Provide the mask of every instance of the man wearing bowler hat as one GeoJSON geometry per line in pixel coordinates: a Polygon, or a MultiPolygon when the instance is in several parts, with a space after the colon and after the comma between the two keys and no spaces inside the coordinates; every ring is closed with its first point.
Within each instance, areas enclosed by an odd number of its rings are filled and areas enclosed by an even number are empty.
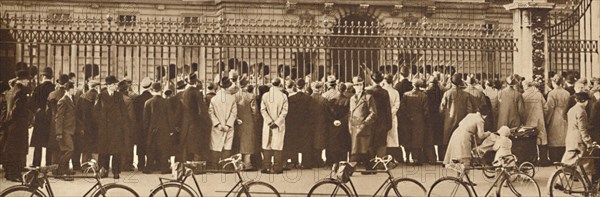
{"type": "MultiPolygon", "coordinates": [[[[78,114],[76,114],[76,102],[74,98],[75,91],[73,83],[69,81],[64,86],[65,90],[65,94],[59,100],[57,104],[57,112],[55,116],[56,126],[56,134],[55,138],[58,143],[60,152],[59,161],[58,175],[64,176],[62,180],[69,181],[74,181],[69,175],[71,174],[69,170],[69,162],[72,158],[75,144],[74,143],[74,135],[78,131],[76,118],[78,114]]],[[[76,163],[74,160],[73,162],[75,165],[76,163]]]]}
{"type": "Polygon", "coordinates": [[[153,83],[151,89],[153,97],[146,102],[144,107],[143,124],[143,129],[147,134],[146,149],[148,157],[147,166],[145,167],[143,172],[147,174],[155,170],[159,170],[163,174],[167,174],[170,172],[169,167],[169,159],[172,151],[171,151],[173,144],[172,137],[174,125],[173,124],[172,116],[168,115],[172,109],[168,100],[162,97],[162,87],[160,83],[153,83]]]}
{"type": "MultiPolygon", "coordinates": [[[[409,79],[410,71],[408,67],[403,65],[400,69],[399,73],[401,77],[400,81],[395,84],[394,88],[398,93],[400,97],[401,101],[405,93],[409,91],[412,90],[412,83],[409,79]]],[[[401,112],[396,113],[398,124],[400,126],[397,127],[400,144],[404,146],[406,140],[401,136],[405,136],[405,134],[411,131],[405,130],[407,129],[400,125],[404,125],[409,123],[408,122],[409,117],[408,117],[404,114],[401,112]]],[[[404,155],[402,149],[398,149],[399,153],[396,154],[398,155],[404,155]]],[[[403,162],[405,158],[394,158],[398,161],[403,162]]]]}
{"type": "MultiPolygon", "coordinates": [[[[53,74],[52,68],[47,67],[42,70],[42,80],[41,84],[36,87],[33,92],[32,97],[32,101],[34,104],[34,127],[30,143],[30,147],[34,147],[33,160],[32,166],[41,166],[42,150],[43,147],[46,147],[48,142],[50,129],[50,122],[51,120],[48,113],[46,112],[47,100],[50,93],[55,90],[55,86],[52,82],[53,74]]],[[[51,156],[52,154],[47,149],[45,159],[46,157],[46,166],[52,165],[51,156]]]]}
{"type": "Polygon", "coordinates": [[[182,93],[182,107],[180,111],[182,115],[181,125],[180,148],[177,157],[179,161],[197,161],[201,160],[201,154],[202,146],[207,143],[199,143],[203,140],[202,135],[202,128],[201,121],[203,117],[208,115],[207,109],[205,108],[204,97],[201,91],[201,87],[198,87],[197,73],[191,73],[187,79],[187,85],[182,93]]]}
{"type": "Polygon", "coordinates": [[[21,182],[21,171],[24,166],[28,149],[28,141],[29,113],[29,106],[26,87],[29,85],[29,71],[21,70],[16,73],[17,77],[14,86],[5,93],[7,104],[7,116],[6,122],[7,126],[6,135],[6,141],[1,149],[3,160],[3,164],[6,170],[5,173],[5,178],[10,181],[21,182]]]}
{"type": "MultiPolygon", "coordinates": [[[[120,179],[119,175],[121,171],[120,167],[121,159],[121,154],[125,151],[124,140],[126,134],[129,127],[127,106],[126,105],[122,93],[117,91],[118,83],[119,82],[115,76],[110,75],[105,78],[105,81],[107,88],[101,91],[96,102],[94,107],[98,114],[98,118],[96,119],[98,127],[98,142],[99,162],[100,166],[108,170],[112,165],[112,171],[115,179],[120,179]]],[[[107,177],[107,174],[103,174],[102,177],[107,177]]]]}
{"type": "Polygon", "coordinates": [[[59,158],[60,156],[60,152],[58,144],[55,138],[56,134],[55,114],[56,115],[58,101],[63,97],[66,91],[65,87],[64,87],[67,82],[69,82],[69,77],[65,74],[61,74],[57,80],[56,89],[50,93],[48,97],[47,108],[47,112],[49,113],[50,121],[50,129],[47,148],[47,153],[52,153],[51,157],[52,163],[58,163],[59,158]]]}
{"type": "Polygon", "coordinates": [[[376,114],[375,121],[372,128],[373,136],[371,144],[372,154],[381,157],[385,156],[386,152],[387,144],[387,136],[388,132],[392,127],[391,109],[389,93],[379,84],[383,82],[384,78],[382,73],[378,71],[374,71],[370,76],[371,79],[374,83],[366,89],[366,92],[371,95],[375,102],[376,114]]]}

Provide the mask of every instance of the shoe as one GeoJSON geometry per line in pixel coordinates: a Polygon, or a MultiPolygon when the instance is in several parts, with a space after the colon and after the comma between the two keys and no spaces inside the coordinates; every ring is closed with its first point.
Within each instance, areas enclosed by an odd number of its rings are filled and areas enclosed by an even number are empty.
{"type": "Polygon", "coordinates": [[[270,171],[266,174],[283,174],[283,170],[279,170],[281,171],[270,171]]]}
{"type": "Polygon", "coordinates": [[[74,178],[67,174],[64,175],[60,178],[65,181],[74,181],[74,178]]]}
{"type": "Polygon", "coordinates": [[[148,170],[143,170],[142,173],[145,174],[152,174],[152,171],[148,170]]]}
{"type": "Polygon", "coordinates": [[[377,173],[377,171],[374,171],[369,170],[365,171],[362,171],[361,174],[364,175],[376,175],[377,173]]]}
{"type": "Polygon", "coordinates": [[[128,165],[124,167],[123,170],[123,171],[127,172],[131,172],[135,171],[135,167],[132,165],[128,165]]]}
{"type": "Polygon", "coordinates": [[[118,173],[113,175],[115,176],[112,178],[116,179],[120,179],[120,177],[118,173]]]}
{"type": "Polygon", "coordinates": [[[268,169],[263,169],[262,168],[261,173],[266,174],[270,174],[270,171],[272,170],[268,169]]]}

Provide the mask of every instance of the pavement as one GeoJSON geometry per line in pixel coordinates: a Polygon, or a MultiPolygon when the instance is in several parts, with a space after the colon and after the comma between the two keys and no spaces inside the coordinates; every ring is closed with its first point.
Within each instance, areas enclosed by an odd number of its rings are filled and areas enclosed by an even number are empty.
{"type": "MultiPolygon", "coordinates": [[[[321,169],[290,170],[284,173],[275,175],[271,174],[262,174],[259,172],[242,172],[242,178],[245,180],[258,180],[266,182],[272,185],[284,196],[305,196],[313,185],[318,181],[329,176],[330,169],[321,168],[321,169]]],[[[404,166],[400,165],[391,171],[394,177],[405,177],[414,179],[423,184],[428,191],[436,179],[445,176],[454,176],[456,172],[443,168],[438,165],[410,166],[404,166]]],[[[159,177],[172,178],[170,174],[163,175],[159,174],[145,174],[137,172],[123,172],[120,179],[113,179],[111,174],[108,178],[101,179],[103,184],[112,183],[117,183],[126,185],[132,188],[141,196],[148,196],[153,188],[157,187],[159,183],[159,177]]],[[[199,183],[204,196],[223,196],[237,183],[238,179],[236,174],[230,174],[211,173],[202,175],[195,175],[199,183]]],[[[81,196],[96,183],[94,179],[77,179],[71,182],[51,178],[50,182],[56,196],[81,196]]],[[[387,174],[381,173],[374,175],[362,175],[359,173],[354,173],[352,177],[352,181],[357,191],[360,195],[371,196],[387,178],[387,174]]],[[[484,194],[492,184],[491,181],[485,178],[480,170],[470,171],[470,176],[477,185],[476,190],[480,196],[484,194]]],[[[542,192],[542,196],[546,196],[546,191],[545,187],[548,178],[554,170],[554,167],[537,167],[535,178],[542,192]]],[[[2,179],[0,182],[0,191],[8,187],[19,184],[2,179]]],[[[409,193],[413,196],[421,196],[426,195],[415,190],[409,193]]],[[[188,179],[187,183],[195,189],[193,180],[188,179]]],[[[378,196],[384,196],[381,191],[378,196]]]]}

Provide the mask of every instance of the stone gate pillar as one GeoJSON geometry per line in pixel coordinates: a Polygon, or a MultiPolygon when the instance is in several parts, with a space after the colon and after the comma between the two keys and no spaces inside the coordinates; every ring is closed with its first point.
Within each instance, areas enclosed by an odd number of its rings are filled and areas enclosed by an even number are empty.
{"type": "Polygon", "coordinates": [[[514,2],[503,7],[513,12],[513,34],[516,44],[516,49],[513,53],[513,73],[526,77],[528,79],[534,79],[541,82],[545,79],[548,66],[547,63],[548,52],[547,43],[547,38],[545,30],[545,26],[548,13],[554,7],[554,3],[548,3],[547,0],[514,0],[514,2]]]}

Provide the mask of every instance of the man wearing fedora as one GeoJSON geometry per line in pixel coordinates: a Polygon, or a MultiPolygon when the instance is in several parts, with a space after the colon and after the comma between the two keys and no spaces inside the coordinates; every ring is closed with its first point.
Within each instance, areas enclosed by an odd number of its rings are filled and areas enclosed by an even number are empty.
{"type": "Polygon", "coordinates": [[[13,87],[5,93],[7,104],[7,115],[5,123],[7,127],[5,136],[6,140],[2,148],[1,149],[5,171],[4,175],[7,180],[17,182],[21,182],[21,170],[24,166],[26,160],[26,156],[28,152],[28,138],[29,116],[30,111],[27,94],[27,88],[29,84],[29,71],[21,70],[16,73],[17,78],[13,87]]]}
{"type": "Polygon", "coordinates": [[[461,74],[454,74],[451,79],[452,87],[444,93],[440,106],[440,113],[442,114],[444,127],[443,128],[443,141],[442,145],[438,147],[438,155],[445,155],[447,147],[453,132],[458,126],[460,122],[467,114],[475,112],[475,107],[472,106],[470,94],[464,91],[464,84],[461,74]]]}
{"type": "Polygon", "coordinates": [[[124,141],[124,151],[121,156],[121,171],[134,171],[135,169],[133,165],[134,137],[135,129],[134,131],[135,112],[133,104],[133,99],[136,95],[131,89],[132,81],[130,78],[126,77],[118,83],[118,87],[117,91],[121,93],[127,109],[127,120],[130,124],[128,125],[130,126],[126,131],[124,141]]]}
{"type": "Polygon", "coordinates": [[[47,147],[47,153],[52,153],[52,163],[58,163],[59,158],[60,156],[60,152],[58,144],[55,138],[56,134],[56,126],[55,122],[56,118],[57,104],[59,100],[63,97],[66,91],[65,87],[64,87],[67,82],[69,82],[69,77],[65,74],[61,74],[57,80],[56,89],[49,94],[48,99],[47,106],[47,110],[49,114],[50,120],[50,129],[47,147]]]}
{"type": "MultiPolygon", "coordinates": [[[[322,95],[325,85],[321,82],[313,82],[311,85],[313,92],[311,95],[312,99],[312,103],[307,106],[311,114],[309,116],[312,120],[312,127],[311,132],[313,135],[312,139],[313,143],[312,150],[310,151],[310,155],[307,155],[305,164],[307,165],[303,167],[313,168],[311,167],[321,167],[324,163],[321,156],[323,149],[325,149],[327,127],[327,123],[333,122],[330,112],[329,114],[328,102],[327,98],[335,96],[339,93],[334,89],[335,93],[328,93],[331,95],[322,95]]],[[[330,82],[335,88],[335,82],[334,77],[328,77],[330,82]]]]}
{"type": "Polygon", "coordinates": [[[262,95],[260,107],[262,118],[263,116],[262,138],[263,160],[262,173],[275,174],[283,173],[283,159],[282,152],[284,145],[284,140],[286,129],[285,120],[288,113],[288,97],[282,91],[282,82],[280,78],[276,78],[271,81],[271,87],[268,92],[262,95]],[[272,164],[271,160],[272,156],[274,161],[272,164]],[[271,169],[271,165],[273,165],[273,169],[271,169]]]}
{"type": "MultiPolygon", "coordinates": [[[[105,78],[105,82],[108,88],[102,90],[99,95],[94,107],[98,114],[98,118],[96,118],[98,129],[98,143],[99,163],[101,167],[107,170],[112,166],[112,171],[115,179],[119,179],[121,170],[121,154],[125,151],[124,142],[125,135],[127,134],[127,129],[130,129],[129,125],[127,108],[122,93],[117,91],[118,83],[119,82],[115,76],[110,75],[105,78]]],[[[102,177],[107,177],[107,174],[103,174],[102,177]]]]}
{"type": "Polygon", "coordinates": [[[364,79],[359,76],[355,76],[352,81],[355,94],[350,99],[350,105],[349,124],[351,139],[351,156],[349,160],[359,162],[359,164],[364,165],[366,169],[371,169],[373,165],[368,162],[371,158],[372,152],[371,145],[373,136],[373,132],[372,128],[377,115],[377,110],[375,105],[375,101],[371,95],[366,93],[364,89],[364,79]]]}
{"type": "MultiPolygon", "coordinates": [[[[49,137],[50,129],[49,125],[51,120],[48,113],[46,112],[47,100],[50,93],[55,90],[55,86],[52,82],[53,74],[52,68],[47,67],[42,70],[42,80],[41,84],[37,86],[34,90],[31,98],[34,105],[34,127],[30,143],[30,147],[34,147],[33,159],[32,166],[41,166],[41,161],[43,149],[47,146],[48,141],[49,137]]],[[[47,148],[45,157],[46,159],[46,166],[52,165],[52,161],[51,157],[52,153],[50,153],[47,148]]]]}
{"type": "MultiPolygon", "coordinates": [[[[63,176],[63,180],[68,181],[73,181],[73,178],[70,177],[69,162],[73,158],[74,144],[74,136],[77,131],[78,133],[78,127],[76,118],[79,114],[76,114],[76,102],[74,98],[75,91],[73,82],[68,81],[64,86],[65,90],[65,94],[59,100],[57,104],[57,112],[55,116],[56,128],[56,134],[55,138],[58,143],[60,152],[59,161],[58,175],[63,176]]],[[[74,165],[77,162],[73,161],[74,165]]]]}
{"type": "Polygon", "coordinates": [[[233,82],[227,77],[222,77],[219,83],[220,88],[212,99],[210,103],[208,111],[212,120],[211,141],[210,143],[211,157],[209,168],[217,170],[219,168],[217,162],[218,164],[219,159],[226,159],[232,155],[232,150],[234,134],[234,125],[237,119],[237,106],[235,96],[230,92],[233,86],[233,82]]]}
{"type": "Polygon", "coordinates": [[[169,167],[169,161],[172,151],[173,144],[171,138],[174,131],[173,128],[176,126],[172,124],[175,122],[172,120],[173,116],[167,115],[171,113],[172,109],[171,105],[167,99],[163,98],[162,93],[162,84],[158,83],[153,83],[151,89],[153,97],[145,102],[143,118],[143,130],[147,133],[146,144],[146,149],[148,158],[146,167],[144,169],[143,173],[148,174],[155,170],[159,170],[163,174],[167,174],[170,172],[169,167]]]}

